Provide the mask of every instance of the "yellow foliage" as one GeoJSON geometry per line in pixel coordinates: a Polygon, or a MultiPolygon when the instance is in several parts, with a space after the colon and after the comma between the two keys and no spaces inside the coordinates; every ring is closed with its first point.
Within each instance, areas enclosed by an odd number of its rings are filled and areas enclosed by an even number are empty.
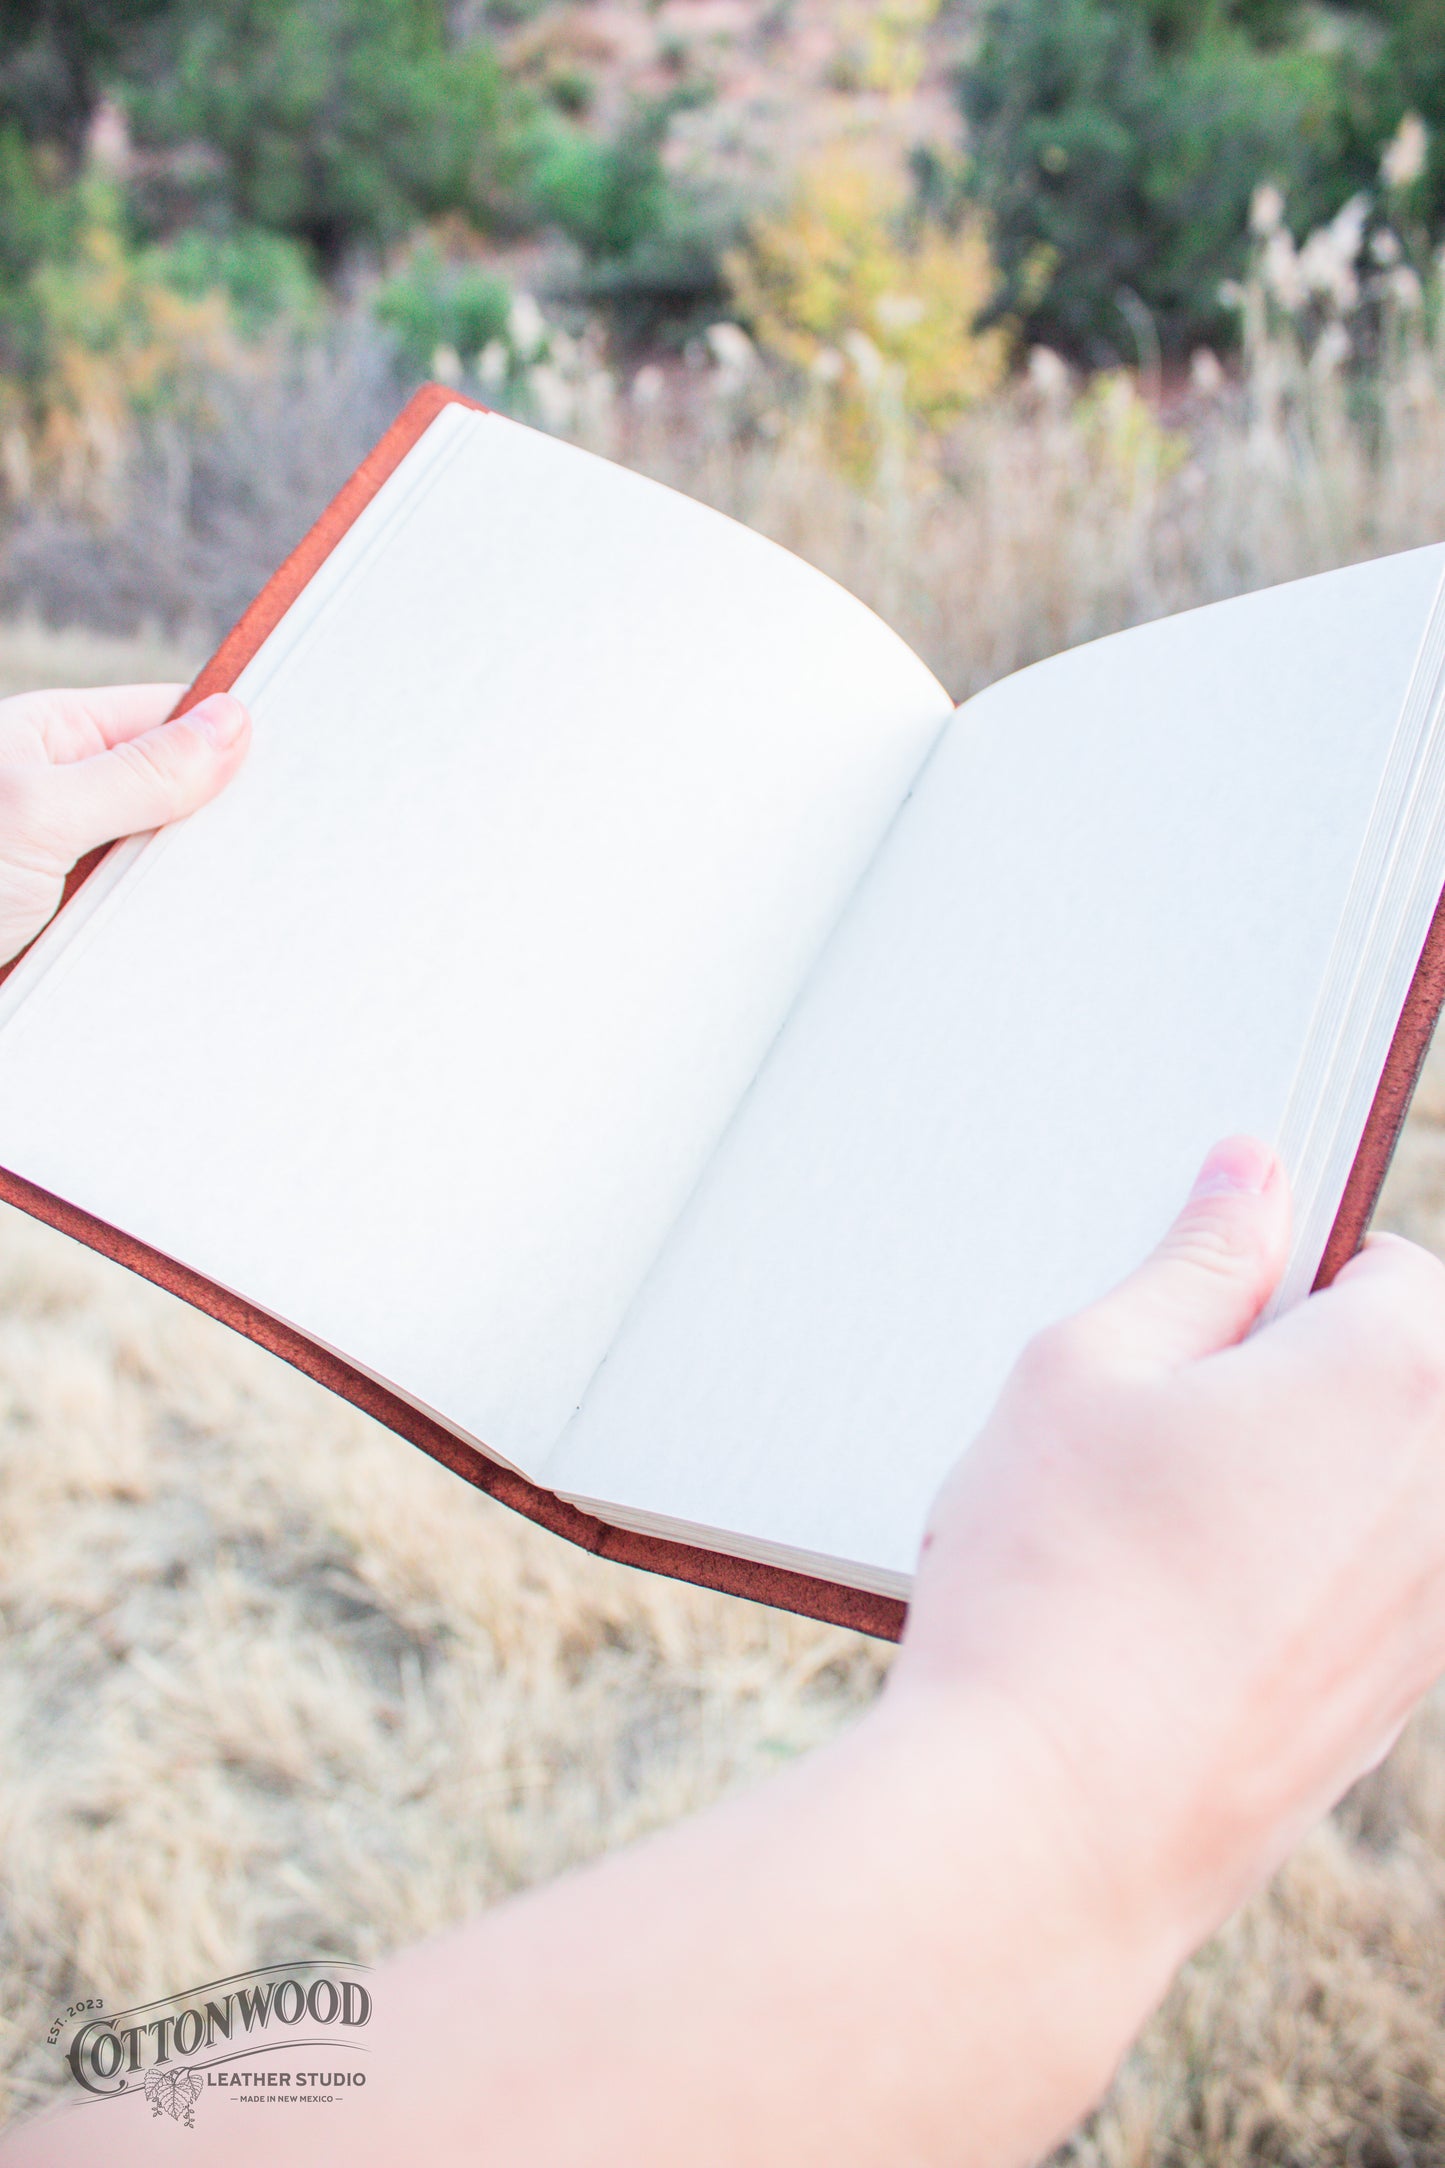
{"type": "Polygon", "coordinates": [[[844,17],[845,38],[829,71],[834,88],[851,92],[878,92],[901,97],[916,91],[928,61],[924,36],[938,14],[939,0],[883,0],[862,12],[844,17]]]}
{"type": "MultiPolygon", "coordinates": [[[[41,269],[35,285],[47,328],[50,362],[29,400],[29,470],[46,474],[66,498],[104,507],[127,451],[135,417],[182,403],[208,367],[235,364],[238,357],[228,304],[222,293],[186,299],[148,272],[143,260],[127,250],[116,222],[101,213],[85,230],[75,259],[41,269]]],[[[5,462],[13,488],[17,472],[12,413],[10,455],[5,462]]]]}
{"type": "Polygon", "coordinates": [[[1008,363],[1008,334],[1000,328],[975,329],[995,285],[994,269],[982,223],[969,221],[954,230],[927,223],[910,236],[901,231],[904,194],[899,182],[843,152],[835,152],[804,172],[789,211],[755,223],[746,249],[735,252],[727,264],[735,299],[763,348],[835,387],[841,401],[870,403],[885,386],[907,416],[935,428],[998,387],[1008,363]]]}

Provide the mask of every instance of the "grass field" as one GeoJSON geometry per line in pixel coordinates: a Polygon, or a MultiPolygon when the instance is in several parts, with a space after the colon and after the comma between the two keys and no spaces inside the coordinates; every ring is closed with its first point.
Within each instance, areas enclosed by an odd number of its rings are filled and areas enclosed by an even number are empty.
{"type": "MultiPolygon", "coordinates": [[[[367,1959],[752,1781],[845,1723],[879,1687],[888,1653],[867,1641],[593,1561],[514,1518],[282,1366],[142,1283],[7,1211],[0,1216],[0,2074],[5,2114],[20,2111],[56,2081],[42,2038],[53,2011],[82,1991],[132,2002],[268,1959],[324,1950],[367,1959]]],[[[1387,1763],[1190,1968],[1070,2158],[1102,2168],[1445,2164],[1445,1719],[1427,1710],[1387,1763]]],[[[33,626],[0,631],[0,687],[186,673],[196,655],[162,641],[52,635],[33,626]]],[[[1386,1197],[1388,1222],[1445,1251],[1445,1048],[1429,1071],[1386,1197]]]]}

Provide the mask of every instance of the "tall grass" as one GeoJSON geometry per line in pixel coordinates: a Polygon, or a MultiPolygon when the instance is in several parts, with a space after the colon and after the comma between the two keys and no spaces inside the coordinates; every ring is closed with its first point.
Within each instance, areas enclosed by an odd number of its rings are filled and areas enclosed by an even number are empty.
{"type": "Polygon", "coordinates": [[[965,416],[944,438],[900,443],[867,488],[850,481],[827,459],[818,428],[804,421],[770,435],[724,427],[684,393],[660,411],[616,416],[602,442],[607,450],[755,525],[839,578],[905,635],[960,699],[1001,675],[1076,643],[1162,614],[1445,537],[1445,361],[1421,340],[1362,385],[1320,372],[1275,340],[1235,378],[1208,364],[1166,398],[1150,397],[1135,374],[1121,371],[1078,385],[1053,355],[1038,355],[1026,380],[965,416]]]}
{"type": "Polygon", "coordinates": [[[132,416],[107,465],[93,467],[89,489],[47,487],[44,480],[0,497],[0,618],[37,617],[51,625],[126,635],[148,626],[204,647],[232,622],[397,412],[403,396],[386,345],[367,324],[341,321],[324,340],[277,343],[239,367],[198,367],[183,404],[132,416]]]}
{"type": "MultiPolygon", "coordinates": [[[[825,387],[788,385],[736,336],[721,362],[647,370],[625,387],[584,342],[568,342],[570,373],[550,362],[520,412],[724,509],[821,566],[881,612],[959,696],[1057,649],[1157,615],[1445,535],[1445,357],[1421,324],[1395,340],[1365,379],[1326,369],[1276,326],[1254,340],[1242,371],[1228,376],[1204,356],[1191,382],[1160,393],[1129,371],[1077,383],[1051,354],[941,435],[919,434],[880,396],[874,469],[861,480],[833,457],[825,387]]],[[[163,414],[138,423],[102,505],[37,495],[0,511],[0,612],[124,633],[145,624],[214,634],[231,621],[397,409],[405,392],[378,337],[359,319],[322,346],[279,350],[269,365],[209,380],[184,429],[163,414]]]]}

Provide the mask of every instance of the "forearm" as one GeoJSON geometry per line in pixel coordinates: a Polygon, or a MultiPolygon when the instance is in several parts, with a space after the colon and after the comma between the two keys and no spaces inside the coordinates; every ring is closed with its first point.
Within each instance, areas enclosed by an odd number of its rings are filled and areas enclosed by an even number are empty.
{"type": "Polygon", "coordinates": [[[448,2162],[623,2164],[875,2164],[886,2158],[994,2168],[1031,2158],[1088,2109],[1182,1953],[1155,1924],[1102,1919],[1108,1903],[1069,1828],[1053,1770],[1030,1762],[1028,1737],[982,1704],[928,1726],[921,1704],[887,1704],[832,1748],[740,1799],[406,1958],[377,1981],[376,2077],[426,2068],[426,2086],[409,2085],[377,2124],[374,2161],[391,2161],[424,2096],[437,2117],[433,2156],[448,2162]]]}
{"type": "MultiPolygon", "coordinates": [[[[1031,1760],[1026,1734],[984,1703],[936,1712],[902,1700],[884,1705],[841,1741],[745,1796],[409,1953],[375,1976],[364,2111],[347,2114],[347,2168],[382,2168],[417,2150],[436,2163],[586,2164],[588,2168],[825,2161],[829,2168],[873,2168],[884,2158],[994,2168],[1031,2159],[1087,2111],[1182,1953],[1156,1922],[1115,1916],[1078,1844],[1053,1771],[1031,1760]]],[[[18,2164],[76,2161],[95,2135],[85,2114],[64,2118],[5,2156],[18,2164]]],[[[268,2124],[268,2168],[328,2160],[315,2125],[300,2116],[268,2124]]],[[[187,2138],[187,2159],[220,2168],[254,2157],[211,2119],[187,2138]]],[[[150,2124],[133,2117],[113,2162],[147,2161],[150,2124]]]]}

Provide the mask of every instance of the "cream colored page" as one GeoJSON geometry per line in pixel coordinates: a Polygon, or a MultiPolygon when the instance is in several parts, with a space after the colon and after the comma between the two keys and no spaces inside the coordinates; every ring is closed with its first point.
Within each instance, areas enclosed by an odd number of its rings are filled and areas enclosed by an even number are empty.
{"type": "Polygon", "coordinates": [[[1445,554],[1434,548],[1180,617],[1079,650],[986,691],[951,724],[844,918],[547,1470],[563,1492],[907,1576],[935,1487],[981,1422],[1027,1336],[1102,1291],[1141,1257],[1171,1217],[1209,1143],[1231,1131],[1277,1136],[1445,554]]]}
{"type": "Polygon", "coordinates": [[[553,1443],[846,896],[950,708],[944,692],[890,631],[823,577],[744,529],[654,484],[505,420],[453,412],[440,423],[455,441],[420,490],[431,431],[329,569],[320,608],[281,628],[241,683],[255,710],[255,748],[232,790],[148,849],[0,1032],[0,1161],[305,1329],[524,1467],[553,1443]]]}

